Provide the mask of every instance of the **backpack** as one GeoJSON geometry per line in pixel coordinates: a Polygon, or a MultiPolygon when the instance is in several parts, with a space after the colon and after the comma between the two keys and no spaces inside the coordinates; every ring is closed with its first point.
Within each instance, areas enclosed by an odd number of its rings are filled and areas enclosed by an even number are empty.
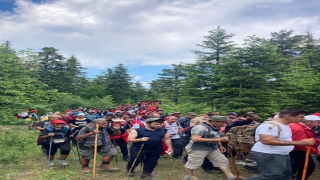
{"type": "MultiPolygon", "coordinates": [[[[182,142],[184,147],[187,146],[188,142],[189,143],[191,139],[191,131],[193,127],[196,127],[194,126],[188,128],[181,134],[180,138],[182,142]]],[[[204,126],[208,129],[208,133],[210,131],[210,127],[206,125],[202,124],[198,124],[204,126]]]]}
{"type": "MultiPolygon", "coordinates": [[[[246,125],[233,127],[228,131],[227,136],[229,141],[229,145],[235,149],[237,151],[245,152],[249,152],[253,145],[256,143],[255,138],[255,132],[258,126],[261,125],[261,124],[249,124],[251,125],[246,125]]],[[[271,124],[269,128],[270,129],[274,128],[276,126],[278,129],[278,133],[276,137],[278,139],[282,130],[282,129],[279,124],[272,122],[266,121],[268,122],[261,123],[264,124],[271,124]]]]}

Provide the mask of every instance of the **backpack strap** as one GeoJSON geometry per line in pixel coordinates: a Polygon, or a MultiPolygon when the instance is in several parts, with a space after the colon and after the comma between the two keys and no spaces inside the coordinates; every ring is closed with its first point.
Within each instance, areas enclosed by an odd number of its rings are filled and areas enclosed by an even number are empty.
{"type": "Polygon", "coordinates": [[[278,129],[278,133],[276,137],[276,139],[279,139],[280,135],[280,134],[282,131],[282,129],[280,125],[276,123],[271,121],[272,122],[267,121],[262,124],[271,124],[271,127],[270,125],[268,129],[270,129],[270,130],[274,128],[275,127],[279,128],[278,129]]]}

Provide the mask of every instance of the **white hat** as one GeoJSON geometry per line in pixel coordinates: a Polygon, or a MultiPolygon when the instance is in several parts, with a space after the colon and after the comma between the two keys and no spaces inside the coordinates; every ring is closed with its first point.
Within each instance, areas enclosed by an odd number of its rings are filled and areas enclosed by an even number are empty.
{"type": "Polygon", "coordinates": [[[86,114],[83,113],[79,113],[78,116],[84,116],[86,114]]]}
{"type": "Polygon", "coordinates": [[[312,115],[311,115],[304,116],[304,119],[310,121],[320,121],[320,117],[318,116],[312,115]]]}
{"type": "Polygon", "coordinates": [[[125,122],[125,120],[121,119],[112,119],[113,122],[125,122]]]}

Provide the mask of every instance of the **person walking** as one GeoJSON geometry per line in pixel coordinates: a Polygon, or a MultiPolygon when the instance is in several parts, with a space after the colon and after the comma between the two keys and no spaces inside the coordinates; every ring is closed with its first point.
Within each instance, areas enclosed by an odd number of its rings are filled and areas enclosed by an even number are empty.
{"type": "Polygon", "coordinates": [[[182,157],[183,149],[184,148],[183,143],[180,137],[180,133],[181,135],[183,131],[183,129],[177,121],[177,118],[174,116],[169,116],[165,122],[164,123],[164,128],[166,128],[168,133],[169,133],[171,140],[174,152],[173,153],[173,158],[180,158],[182,157]]]}
{"type": "Polygon", "coordinates": [[[110,135],[120,135],[120,128],[118,125],[114,125],[112,128],[107,126],[107,123],[105,119],[93,119],[94,125],[87,127],[82,128],[76,138],[79,144],[79,148],[80,162],[82,166],[82,172],[86,173],[90,172],[89,165],[90,159],[93,159],[94,155],[94,147],[95,135],[98,134],[98,141],[97,153],[102,156],[102,163],[99,168],[111,172],[120,170],[111,166],[110,163],[117,154],[117,150],[113,145],[110,139],[110,135]],[[96,125],[99,125],[99,130],[95,129],[96,125]]]}
{"type": "Polygon", "coordinates": [[[258,165],[260,169],[260,173],[250,177],[246,178],[246,180],[290,180],[292,175],[291,160],[289,154],[294,148],[294,146],[309,146],[314,144],[315,142],[313,138],[304,139],[296,141],[292,140],[292,133],[290,128],[287,124],[294,123],[298,123],[305,117],[305,112],[299,110],[291,109],[284,109],[279,114],[279,118],[275,119],[273,122],[278,124],[279,126],[275,126],[274,127],[269,124],[262,124],[258,126],[255,132],[255,143],[250,152],[250,156],[258,165]],[[279,127],[282,129],[279,131],[279,127]]]}
{"type": "Polygon", "coordinates": [[[45,150],[46,148],[46,154],[48,161],[48,166],[54,166],[54,158],[56,153],[59,148],[60,150],[60,158],[59,163],[61,166],[65,166],[69,165],[66,161],[71,149],[70,142],[71,133],[70,129],[65,126],[66,125],[64,121],[60,120],[53,120],[50,122],[52,126],[47,126],[44,130],[40,132],[39,138],[41,139],[41,143],[44,148],[45,150]]]}
{"type": "Polygon", "coordinates": [[[132,129],[128,137],[128,142],[132,142],[130,149],[130,158],[127,165],[126,170],[126,174],[130,173],[129,176],[134,176],[134,169],[140,162],[144,162],[143,171],[140,179],[153,180],[155,179],[151,175],[155,167],[160,156],[162,142],[162,138],[168,148],[168,152],[173,153],[172,146],[170,136],[167,132],[167,129],[161,128],[164,121],[158,118],[150,118],[146,120],[146,126],[142,127],[143,128],[132,129]],[[142,148],[139,154],[138,153],[141,147],[142,148]],[[131,170],[129,173],[130,168],[131,170]]]}
{"type": "MultiPolygon", "coordinates": [[[[320,152],[317,148],[319,144],[319,140],[317,140],[315,132],[314,133],[313,128],[320,124],[320,118],[319,116],[309,115],[310,116],[305,116],[303,120],[299,123],[293,123],[289,124],[290,128],[292,132],[292,139],[293,141],[297,141],[309,138],[313,138],[316,142],[315,144],[310,147],[310,153],[315,155],[320,156],[320,152]]],[[[293,172],[293,174],[296,174],[296,179],[298,180],[302,179],[302,177],[307,148],[307,146],[299,146],[295,145],[293,150],[289,153],[291,160],[291,164],[293,172]]],[[[313,160],[309,154],[309,159],[306,173],[306,177],[305,180],[306,180],[310,177],[313,172],[315,168],[315,164],[313,160]]]]}
{"type": "Polygon", "coordinates": [[[227,120],[227,116],[212,116],[203,120],[208,120],[208,123],[203,122],[203,123],[192,128],[191,133],[191,140],[189,144],[185,148],[188,153],[188,160],[185,166],[186,175],[183,180],[196,180],[197,178],[193,175],[193,171],[200,167],[203,164],[204,158],[208,158],[211,163],[216,167],[220,168],[229,180],[234,180],[238,179],[234,176],[229,167],[229,161],[222,153],[226,152],[226,149],[222,146],[221,142],[226,142],[229,140],[225,137],[220,137],[220,127],[224,126],[227,120]]]}

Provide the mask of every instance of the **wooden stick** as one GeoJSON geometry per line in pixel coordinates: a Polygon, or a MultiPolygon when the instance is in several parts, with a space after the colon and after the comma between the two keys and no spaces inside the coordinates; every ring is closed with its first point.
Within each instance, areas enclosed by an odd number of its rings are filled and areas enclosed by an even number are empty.
{"type": "Polygon", "coordinates": [[[227,143],[229,153],[233,166],[236,173],[237,180],[240,180],[239,173],[236,165],[235,162],[231,149],[229,143],[227,143]]]}
{"type": "MultiPolygon", "coordinates": [[[[94,150],[94,158],[93,165],[93,169],[92,173],[93,173],[92,175],[94,179],[96,175],[96,166],[97,152],[97,146],[98,134],[95,134],[94,150]]],[[[99,130],[99,124],[96,124],[96,130],[99,130]]]]}
{"type": "Polygon", "coordinates": [[[307,149],[305,157],[305,161],[303,170],[302,179],[303,180],[305,180],[306,176],[306,174],[308,166],[309,158],[310,150],[311,146],[308,146],[307,149]]]}

